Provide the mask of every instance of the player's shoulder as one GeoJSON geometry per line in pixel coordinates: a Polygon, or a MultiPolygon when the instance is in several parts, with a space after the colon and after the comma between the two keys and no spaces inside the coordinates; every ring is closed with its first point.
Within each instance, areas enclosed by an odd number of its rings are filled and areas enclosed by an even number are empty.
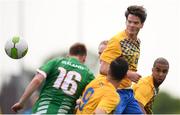
{"type": "Polygon", "coordinates": [[[153,87],[153,80],[152,76],[148,76],[141,78],[138,82],[138,83],[133,85],[133,86],[137,87],[136,86],[149,88],[153,87]]]}
{"type": "Polygon", "coordinates": [[[60,61],[66,58],[63,57],[55,57],[49,60],[54,61],[58,62],[56,61],[60,61]]]}
{"type": "Polygon", "coordinates": [[[117,91],[116,90],[114,86],[113,87],[112,83],[110,83],[107,79],[107,77],[103,76],[105,77],[102,76],[100,76],[96,78],[96,82],[98,86],[99,84],[99,87],[102,87],[104,91],[111,93],[109,92],[113,93],[117,91]]]}
{"type": "Polygon", "coordinates": [[[148,83],[152,82],[153,79],[151,75],[150,76],[146,76],[140,79],[140,82],[147,83],[148,83]]]}
{"type": "Polygon", "coordinates": [[[104,81],[105,81],[103,77],[96,77],[95,79],[91,81],[89,85],[93,86],[94,88],[101,87],[104,85],[104,81]]]}
{"type": "Polygon", "coordinates": [[[85,64],[81,64],[82,66],[83,68],[84,66],[84,70],[88,73],[86,74],[93,74],[93,73],[85,64]]]}
{"type": "Polygon", "coordinates": [[[120,41],[128,37],[127,36],[127,35],[125,31],[126,30],[119,32],[112,37],[111,40],[114,41],[120,41]]]}
{"type": "Polygon", "coordinates": [[[56,64],[62,60],[62,58],[60,57],[54,57],[56,58],[52,58],[47,61],[48,65],[50,62],[52,64],[56,64]]]}

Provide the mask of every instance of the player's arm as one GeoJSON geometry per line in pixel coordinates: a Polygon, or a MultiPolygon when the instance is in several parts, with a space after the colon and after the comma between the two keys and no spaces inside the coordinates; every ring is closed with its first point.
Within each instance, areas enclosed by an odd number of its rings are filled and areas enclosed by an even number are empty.
{"type": "Polygon", "coordinates": [[[12,106],[11,109],[15,112],[16,112],[21,109],[22,109],[26,101],[31,95],[41,84],[44,79],[44,76],[42,74],[38,73],[39,74],[36,74],[25,90],[23,94],[17,103],[12,106]]]}
{"type": "Polygon", "coordinates": [[[107,114],[106,111],[98,108],[94,111],[94,114],[107,114]]]}
{"type": "Polygon", "coordinates": [[[144,114],[146,114],[146,112],[144,108],[144,105],[140,102],[138,102],[140,106],[142,111],[143,111],[144,114]]]}
{"type": "Polygon", "coordinates": [[[102,53],[100,57],[100,74],[105,75],[107,75],[108,69],[109,71],[109,66],[111,62],[112,61],[117,57],[121,55],[122,53],[120,49],[121,49],[119,44],[119,40],[114,37],[112,38],[111,38],[108,42],[107,46],[103,52],[102,53]]]}
{"type": "Polygon", "coordinates": [[[127,78],[128,78],[132,81],[136,83],[138,82],[141,77],[141,75],[136,72],[129,70],[128,70],[127,74],[127,78]]]}
{"type": "MultiPolygon", "coordinates": [[[[138,82],[138,81],[141,77],[141,75],[136,72],[129,70],[128,70],[127,74],[126,78],[127,77],[132,81],[136,83],[138,82]]],[[[107,74],[109,67],[109,63],[105,62],[106,61],[101,60],[100,70],[100,74],[104,75],[108,75],[107,74]]]]}

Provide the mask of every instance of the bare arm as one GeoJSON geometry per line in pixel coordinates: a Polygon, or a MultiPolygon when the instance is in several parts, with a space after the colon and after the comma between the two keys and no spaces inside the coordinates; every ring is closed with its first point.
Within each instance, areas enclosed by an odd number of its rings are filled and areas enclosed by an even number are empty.
{"type": "Polygon", "coordinates": [[[100,67],[100,74],[105,75],[107,75],[109,68],[109,63],[106,62],[101,60],[100,67]]]}
{"type": "Polygon", "coordinates": [[[127,78],[128,78],[132,81],[136,83],[138,82],[141,77],[141,75],[136,72],[129,70],[128,70],[127,74],[127,78]]]}
{"type": "Polygon", "coordinates": [[[26,101],[31,95],[41,84],[44,79],[44,76],[42,74],[38,73],[39,74],[36,74],[30,83],[25,90],[23,94],[17,103],[12,106],[11,109],[15,112],[16,112],[21,109],[22,109],[26,101]]]}
{"type": "Polygon", "coordinates": [[[104,111],[106,110],[102,110],[97,108],[94,112],[94,114],[108,114],[104,111]]]}
{"type": "Polygon", "coordinates": [[[144,114],[146,114],[146,112],[144,108],[144,105],[142,103],[138,102],[140,106],[142,111],[143,111],[144,114]]]}
{"type": "MultiPolygon", "coordinates": [[[[127,76],[131,81],[132,81],[136,83],[138,82],[138,81],[141,77],[141,75],[136,72],[129,70],[128,69],[127,76]]],[[[102,60],[101,59],[100,68],[100,74],[105,75],[107,75],[109,68],[110,64],[102,60]]]]}

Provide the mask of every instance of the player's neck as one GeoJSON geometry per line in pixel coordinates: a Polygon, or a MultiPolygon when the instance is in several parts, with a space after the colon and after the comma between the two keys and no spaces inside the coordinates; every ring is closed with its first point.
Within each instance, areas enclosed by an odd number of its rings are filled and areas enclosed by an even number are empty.
{"type": "Polygon", "coordinates": [[[74,58],[80,61],[78,57],[76,56],[70,55],[67,57],[74,58]]]}
{"type": "Polygon", "coordinates": [[[155,88],[158,88],[160,84],[156,83],[156,82],[153,78],[153,83],[155,88]]]}
{"type": "Polygon", "coordinates": [[[85,58],[82,56],[69,56],[76,59],[82,64],[86,63],[85,62],[85,58]]]}
{"type": "Polygon", "coordinates": [[[133,40],[131,41],[136,41],[137,40],[137,36],[138,32],[137,34],[132,34],[126,31],[126,33],[128,37],[128,39],[133,40]]]}
{"type": "Polygon", "coordinates": [[[131,34],[129,34],[128,37],[128,39],[132,41],[136,41],[137,39],[137,35],[131,34]]]}
{"type": "Polygon", "coordinates": [[[119,85],[119,81],[118,83],[117,81],[112,79],[108,76],[107,78],[110,83],[117,89],[119,85]]]}

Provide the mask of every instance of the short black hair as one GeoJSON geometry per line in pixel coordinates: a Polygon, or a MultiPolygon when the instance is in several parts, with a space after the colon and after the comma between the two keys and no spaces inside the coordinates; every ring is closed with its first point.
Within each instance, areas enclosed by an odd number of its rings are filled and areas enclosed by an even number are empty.
{"type": "Polygon", "coordinates": [[[133,6],[129,6],[126,11],[125,14],[126,19],[127,19],[129,14],[131,14],[139,17],[141,21],[141,23],[144,23],[146,19],[147,15],[146,10],[143,6],[131,5],[133,6]]]}
{"type": "Polygon", "coordinates": [[[164,65],[168,65],[169,67],[169,62],[167,61],[168,60],[162,57],[160,57],[158,58],[154,61],[153,67],[155,67],[157,63],[164,64],[164,65]]]}
{"type": "Polygon", "coordinates": [[[72,45],[69,50],[69,54],[71,55],[78,56],[76,55],[82,56],[87,55],[87,51],[86,46],[82,43],[76,43],[72,45]]]}
{"type": "Polygon", "coordinates": [[[114,60],[111,62],[109,69],[109,73],[112,78],[112,79],[117,80],[119,81],[123,79],[127,73],[129,67],[128,62],[122,57],[120,56],[118,57],[114,60]]]}

